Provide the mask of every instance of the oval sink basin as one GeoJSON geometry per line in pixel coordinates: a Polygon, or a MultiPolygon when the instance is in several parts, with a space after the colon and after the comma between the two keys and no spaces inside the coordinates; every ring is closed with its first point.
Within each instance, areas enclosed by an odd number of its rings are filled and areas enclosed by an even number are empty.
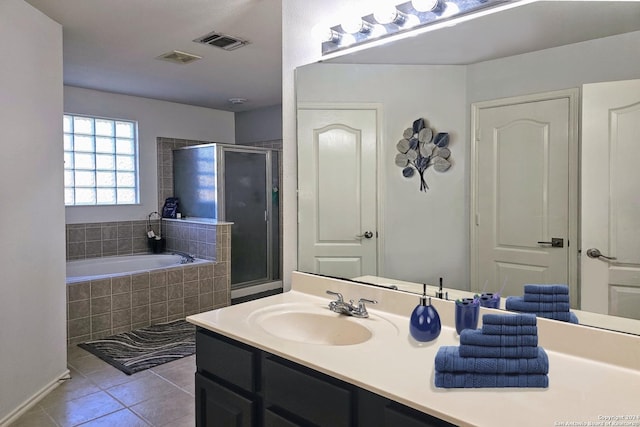
{"type": "Polygon", "coordinates": [[[252,318],[256,324],[266,332],[279,338],[309,344],[330,345],[334,346],[353,345],[367,341],[373,336],[372,332],[366,327],[352,319],[327,311],[327,314],[301,311],[287,311],[283,312],[268,312],[252,318]]]}

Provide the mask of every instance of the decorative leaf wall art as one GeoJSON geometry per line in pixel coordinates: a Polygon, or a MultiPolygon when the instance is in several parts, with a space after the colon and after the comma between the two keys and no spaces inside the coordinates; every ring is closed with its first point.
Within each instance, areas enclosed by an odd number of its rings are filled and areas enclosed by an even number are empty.
{"type": "Polygon", "coordinates": [[[397,143],[396,147],[399,153],[396,155],[395,164],[402,168],[402,173],[405,178],[409,178],[413,176],[417,170],[420,177],[420,191],[427,191],[429,188],[424,178],[425,171],[431,166],[438,172],[446,172],[451,166],[450,157],[451,153],[448,147],[449,141],[449,134],[444,132],[434,134],[433,130],[426,126],[425,120],[422,117],[413,122],[412,127],[406,129],[403,133],[403,138],[397,143]]]}

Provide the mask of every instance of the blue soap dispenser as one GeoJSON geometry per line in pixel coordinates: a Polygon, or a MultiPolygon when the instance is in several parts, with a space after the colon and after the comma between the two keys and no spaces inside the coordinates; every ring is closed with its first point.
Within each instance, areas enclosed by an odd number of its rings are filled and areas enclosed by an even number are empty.
{"type": "Polygon", "coordinates": [[[411,315],[410,320],[410,333],[415,340],[423,342],[428,342],[436,339],[439,335],[441,331],[441,324],[440,317],[436,309],[431,304],[430,298],[427,298],[426,291],[426,284],[423,284],[423,294],[421,297],[420,304],[416,306],[411,315]]]}

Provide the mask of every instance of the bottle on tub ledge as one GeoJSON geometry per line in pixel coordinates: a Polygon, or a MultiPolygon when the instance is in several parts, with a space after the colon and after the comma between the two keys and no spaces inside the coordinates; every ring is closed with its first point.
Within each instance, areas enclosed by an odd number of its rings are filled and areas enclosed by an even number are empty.
{"type": "Polygon", "coordinates": [[[420,299],[420,304],[415,307],[410,318],[410,334],[416,341],[427,342],[435,340],[439,335],[441,331],[441,322],[440,317],[436,309],[431,304],[431,299],[426,294],[426,284],[423,284],[423,294],[420,299]]]}

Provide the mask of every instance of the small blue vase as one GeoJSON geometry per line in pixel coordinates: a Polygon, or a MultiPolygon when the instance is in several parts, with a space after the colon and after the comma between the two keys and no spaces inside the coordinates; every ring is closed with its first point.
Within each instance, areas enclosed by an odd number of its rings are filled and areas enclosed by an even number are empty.
{"type": "Polygon", "coordinates": [[[436,309],[431,305],[430,298],[427,303],[426,288],[425,284],[421,301],[421,302],[413,311],[410,318],[410,334],[415,340],[423,342],[428,342],[436,339],[439,335],[441,331],[441,322],[440,317],[436,309]]]}
{"type": "Polygon", "coordinates": [[[463,298],[455,301],[455,324],[457,333],[460,334],[463,329],[476,329],[479,318],[479,310],[480,306],[479,299],[467,298],[463,298]]]}

